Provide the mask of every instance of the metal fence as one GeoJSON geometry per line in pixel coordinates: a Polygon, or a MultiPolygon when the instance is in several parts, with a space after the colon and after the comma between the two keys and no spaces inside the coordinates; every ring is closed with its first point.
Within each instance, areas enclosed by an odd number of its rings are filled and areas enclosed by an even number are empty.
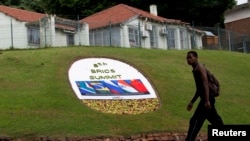
{"type": "Polygon", "coordinates": [[[235,32],[217,27],[194,27],[201,30],[208,31],[212,32],[217,38],[214,38],[218,41],[208,44],[204,44],[204,41],[203,44],[203,48],[206,49],[221,50],[225,50],[239,52],[246,53],[250,53],[250,35],[246,34],[243,34],[235,32]]]}
{"type": "MultiPolygon", "coordinates": [[[[203,40],[203,49],[218,50],[223,50],[239,52],[246,53],[250,53],[250,35],[238,33],[232,31],[217,27],[193,27],[205,31],[209,31],[215,35],[214,41],[208,43],[203,40]]],[[[30,36],[31,34],[29,30],[29,36],[23,36],[23,33],[27,32],[27,31],[17,27],[14,22],[10,24],[6,23],[0,23],[0,32],[1,30],[0,37],[1,47],[6,48],[13,47],[17,46],[22,43],[24,44],[28,42],[28,45],[32,44],[35,47],[42,47],[39,42],[36,46],[32,41],[35,39],[34,36],[30,36]]],[[[70,38],[73,33],[68,33],[63,39],[61,34],[55,34],[56,42],[63,44],[67,46],[80,45],[80,38],[87,36],[89,36],[90,45],[94,44],[93,36],[97,41],[101,42],[100,46],[109,46],[117,44],[116,40],[123,41],[117,38],[123,38],[119,36],[115,36],[115,38],[106,39],[105,41],[110,41],[106,43],[103,41],[96,34],[96,38],[94,35],[90,34],[90,36],[84,33],[80,36],[80,34],[74,35],[75,40],[74,43],[68,43],[70,38]]],[[[171,47],[171,35],[166,33],[166,36],[153,36],[153,32],[149,32],[150,41],[149,45],[152,49],[159,45],[159,48],[163,48],[164,44],[157,43],[157,38],[163,38],[163,37],[168,39],[168,45],[170,50],[173,45],[171,47]]],[[[113,27],[113,29],[109,28],[111,29],[107,29],[107,36],[104,37],[108,38],[112,34],[119,35],[113,27]]],[[[134,41],[136,41],[136,46],[141,46],[145,44],[140,38],[133,38],[134,41]]],[[[137,32],[131,30],[128,34],[133,35],[128,40],[132,40],[132,37],[137,37],[137,32]]],[[[186,38],[183,38],[181,42],[184,46],[189,43],[186,38]]],[[[138,25],[134,25],[135,29],[138,29],[138,25]]],[[[38,38],[40,41],[43,36],[38,38]]],[[[39,34],[39,29],[38,31],[34,30],[35,31],[39,34]]],[[[49,33],[52,31],[47,31],[45,32],[49,33]]],[[[105,33],[99,33],[100,35],[105,33]]],[[[50,37],[44,37],[46,39],[50,37]]],[[[95,45],[100,45],[98,44],[95,43],[95,45]]],[[[185,48],[180,47],[184,50],[185,48]]],[[[44,35],[48,36],[47,34],[44,35]]]]}

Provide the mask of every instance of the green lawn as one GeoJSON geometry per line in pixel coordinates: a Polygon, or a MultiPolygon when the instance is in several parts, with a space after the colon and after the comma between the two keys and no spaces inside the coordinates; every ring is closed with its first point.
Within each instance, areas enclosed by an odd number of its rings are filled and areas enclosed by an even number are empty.
{"type": "MultiPolygon", "coordinates": [[[[44,135],[49,136],[76,136],[129,135],[145,132],[162,131],[167,131],[186,132],[188,125],[189,119],[192,115],[193,111],[190,112],[186,111],[186,106],[192,97],[195,90],[191,67],[187,65],[185,58],[187,50],[182,51],[174,50],[140,49],[135,49],[104,47],[70,47],[66,48],[51,48],[32,50],[10,50],[2,51],[0,58],[1,65],[0,70],[0,135],[12,136],[13,137],[36,136],[44,135]],[[68,70],[73,61],[90,56],[103,56],[121,59],[126,61],[141,69],[151,80],[156,88],[161,101],[161,106],[158,111],[135,115],[123,115],[102,113],[91,109],[83,104],[83,102],[77,98],[70,86],[68,78],[68,70]]],[[[249,90],[250,76],[250,55],[234,52],[202,50],[198,50],[200,62],[204,63],[218,78],[221,83],[221,96],[217,98],[217,109],[226,124],[250,124],[250,94],[249,90]]],[[[206,132],[208,122],[206,122],[202,128],[202,132],[206,132]]]]}

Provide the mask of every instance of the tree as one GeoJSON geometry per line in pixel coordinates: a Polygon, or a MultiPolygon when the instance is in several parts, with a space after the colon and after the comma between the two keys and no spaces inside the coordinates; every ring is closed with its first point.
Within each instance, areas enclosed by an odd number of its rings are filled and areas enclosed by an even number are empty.
{"type": "Polygon", "coordinates": [[[228,9],[232,8],[236,4],[236,0],[176,0],[166,1],[144,0],[94,0],[96,1],[90,0],[1,0],[0,3],[6,5],[13,5],[20,8],[40,12],[42,13],[55,14],[62,17],[72,19],[76,19],[77,17],[82,18],[86,17],[100,11],[121,3],[129,5],[145,11],[149,11],[149,6],[152,4],[156,4],[157,6],[159,16],[171,19],[177,19],[198,26],[212,26],[219,25],[224,26],[224,12],[228,9]]]}
{"type": "Polygon", "coordinates": [[[198,25],[214,26],[217,24],[224,25],[224,12],[228,9],[232,8],[237,3],[233,0],[223,0],[225,1],[217,0],[191,0],[189,12],[190,17],[189,17],[188,21],[194,21],[195,24],[198,25]]]}
{"type": "Polygon", "coordinates": [[[171,3],[162,4],[158,3],[158,4],[160,8],[159,10],[159,14],[164,17],[169,18],[179,19],[186,22],[196,25],[201,26],[214,26],[218,24],[219,23],[220,25],[224,25],[224,12],[229,9],[236,5],[236,4],[235,0],[223,0],[225,1],[219,0],[175,0],[171,3]]]}
{"type": "Polygon", "coordinates": [[[164,1],[146,0],[110,0],[117,4],[122,3],[130,5],[146,11],[149,11],[149,6],[152,4],[156,4],[157,6],[158,11],[158,15],[167,18],[172,19],[176,19],[181,20],[185,22],[199,26],[214,26],[219,24],[219,25],[223,26],[224,24],[224,12],[228,9],[230,9],[237,4],[235,0],[180,0],[164,1]]]}
{"type": "Polygon", "coordinates": [[[0,3],[6,5],[19,5],[20,4],[20,0],[1,0],[0,3]]]}

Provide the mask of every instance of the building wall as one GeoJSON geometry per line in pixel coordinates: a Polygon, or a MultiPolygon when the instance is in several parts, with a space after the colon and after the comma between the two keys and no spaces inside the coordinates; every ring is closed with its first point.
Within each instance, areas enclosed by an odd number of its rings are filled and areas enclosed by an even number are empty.
{"type": "Polygon", "coordinates": [[[122,25],[124,26],[120,26],[121,32],[120,31],[121,36],[120,34],[121,40],[120,38],[121,42],[121,46],[128,48],[130,47],[129,41],[129,37],[128,34],[129,36],[128,30],[128,26],[126,25],[122,25]]]}
{"type": "Polygon", "coordinates": [[[225,22],[224,20],[225,28],[228,30],[230,30],[234,32],[238,32],[244,34],[250,34],[250,8],[249,3],[245,3],[247,4],[240,5],[233,8],[233,9],[226,12],[225,11],[224,17],[225,15],[225,22]]]}
{"type": "Polygon", "coordinates": [[[162,28],[170,29],[174,29],[175,37],[175,48],[173,48],[178,50],[183,49],[190,49],[191,47],[191,42],[190,40],[191,34],[195,36],[196,40],[196,43],[197,47],[195,48],[202,48],[202,37],[194,32],[190,32],[187,27],[178,25],[165,25],[158,23],[152,23],[152,22],[135,19],[125,25],[128,26],[138,26],[139,29],[144,32],[149,32],[147,33],[151,32],[145,28],[146,26],[144,25],[149,24],[151,24],[153,28],[154,36],[156,40],[157,44],[156,46],[152,47],[150,43],[150,36],[141,38],[141,46],[144,48],[151,48],[166,49],[170,49],[168,46],[168,35],[166,34],[162,34],[161,32],[162,28]],[[140,21],[140,25],[139,23],[140,21]]]}
{"type": "MultiPolygon", "coordinates": [[[[90,45],[104,46],[108,46],[110,45],[106,43],[109,42],[110,38],[112,39],[112,46],[117,46],[130,48],[131,47],[140,47],[149,49],[153,48],[164,49],[174,49],[178,50],[185,49],[191,49],[192,47],[191,40],[191,36],[194,37],[195,47],[193,48],[202,48],[202,35],[192,31],[187,27],[186,26],[174,25],[166,25],[158,23],[154,23],[147,21],[139,20],[135,18],[130,20],[126,22],[125,23],[110,27],[106,27],[92,30],[90,32],[90,45]],[[141,42],[135,46],[131,46],[130,40],[129,37],[130,36],[129,29],[132,29],[137,30],[138,33],[141,38],[137,39],[141,42]],[[162,28],[165,28],[167,30],[171,29],[174,30],[174,37],[174,41],[172,40],[174,47],[168,47],[168,38],[170,38],[166,31],[166,34],[162,34],[162,28]],[[149,24],[152,26],[152,30],[146,27],[147,24],[149,24]],[[114,38],[116,42],[117,41],[119,40],[119,42],[114,43],[114,38]],[[111,36],[112,37],[107,38],[107,36],[111,36]],[[111,34],[108,33],[111,32],[111,34]]],[[[132,44],[135,44],[135,41],[133,39],[132,44]]]]}
{"type": "Polygon", "coordinates": [[[84,23],[83,23],[79,30],[80,31],[77,31],[74,38],[75,40],[75,45],[83,45],[88,46],[90,44],[89,41],[89,28],[88,24],[84,23]]]}
{"type": "Polygon", "coordinates": [[[194,33],[190,33],[190,42],[191,40],[190,44],[191,48],[202,49],[203,47],[203,42],[202,37],[205,35],[199,34],[201,35],[195,34],[194,35],[194,39],[191,38],[191,34],[192,34],[194,33]],[[192,40],[194,40],[194,45],[191,44],[192,40]]]}
{"type": "Polygon", "coordinates": [[[81,29],[74,32],[66,32],[62,29],[56,29],[55,24],[55,16],[51,15],[41,20],[40,21],[40,29],[41,45],[42,47],[46,46],[53,47],[68,46],[67,41],[67,34],[73,34],[74,38],[74,45],[89,45],[89,29],[88,24],[82,24],[81,29]]]}
{"type": "Polygon", "coordinates": [[[250,7],[248,6],[244,6],[244,7],[231,10],[225,13],[225,18],[224,23],[227,23],[243,19],[249,18],[250,16],[250,7]]]}
{"type": "MultiPolygon", "coordinates": [[[[140,39],[140,47],[144,48],[148,48],[169,49],[168,44],[168,34],[160,34],[163,27],[175,29],[175,49],[187,49],[191,48],[190,34],[191,34],[185,26],[173,25],[165,25],[158,23],[153,23],[149,21],[141,20],[135,18],[126,22],[126,23],[114,26],[91,31],[92,33],[90,37],[88,25],[89,24],[83,24],[80,30],[74,33],[74,45],[90,45],[90,40],[92,36],[99,42],[101,46],[110,46],[110,40],[111,42],[111,46],[131,47],[129,40],[129,34],[128,30],[131,26],[148,34],[140,39]],[[185,43],[181,42],[181,30],[184,35],[185,43]],[[152,30],[146,28],[146,24],[151,24],[152,30]]],[[[17,21],[2,13],[0,13],[0,34],[0,49],[7,49],[11,47],[13,42],[13,48],[28,48],[33,47],[28,44],[28,33],[26,23],[24,22],[17,21]],[[11,26],[13,31],[11,33],[11,26]]],[[[35,47],[43,47],[47,46],[51,47],[62,46],[67,46],[67,34],[62,30],[57,30],[55,27],[55,16],[51,15],[44,19],[39,22],[40,28],[40,44],[35,47]]],[[[200,43],[201,37],[195,35],[197,38],[197,44],[203,44],[200,43]]],[[[139,33],[141,36],[142,32],[139,33]]]]}
{"type": "Polygon", "coordinates": [[[1,20],[0,25],[0,49],[6,49],[11,47],[11,25],[10,18],[8,17],[4,14],[0,12],[0,22],[1,20]]]}
{"type": "Polygon", "coordinates": [[[26,27],[24,22],[21,22],[14,19],[0,12],[0,44],[0,49],[5,49],[16,48],[20,49],[25,48],[28,46],[27,41],[27,27],[26,27]]]}
{"type": "Polygon", "coordinates": [[[67,37],[65,33],[59,30],[56,30],[55,35],[55,41],[54,46],[57,47],[63,46],[67,46],[67,37]]]}
{"type": "Polygon", "coordinates": [[[227,23],[225,23],[225,28],[228,30],[244,34],[250,34],[250,25],[249,27],[250,23],[250,18],[247,18],[243,19],[227,23]]]}
{"type": "Polygon", "coordinates": [[[201,49],[203,48],[202,40],[202,36],[204,35],[197,36],[199,35],[195,35],[196,37],[195,36],[196,40],[197,41],[195,41],[197,46],[196,47],[196,48],[201,49]]]}

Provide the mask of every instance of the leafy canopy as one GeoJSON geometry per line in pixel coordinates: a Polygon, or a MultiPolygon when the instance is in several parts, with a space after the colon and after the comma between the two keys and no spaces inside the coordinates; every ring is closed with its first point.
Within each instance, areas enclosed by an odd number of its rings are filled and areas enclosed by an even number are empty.
{"type": "Polygon", "coordinates": [[[141,9],[145,11],[149,11],[149,5],[156,4],[158,8],[158,15],[167,18],[172,19],[176,19],[184,21],[194,25],[201,26],[214,26],[218,24],[224,25],[224,12],[229,9],[236,5],[236,0],[176,0],[166,1],[144,0],[98,0],[94,1],[88,0],[31,0],[1,0],[0,3],[6,5],[13,6],[24,9],[31,10],[38,12],[46,13],[51,14],[55,14],[62,17],[72,19],[83,18],[91,15],[95,13],[108,8],[115,5],[122,3],[141,9]]]}

